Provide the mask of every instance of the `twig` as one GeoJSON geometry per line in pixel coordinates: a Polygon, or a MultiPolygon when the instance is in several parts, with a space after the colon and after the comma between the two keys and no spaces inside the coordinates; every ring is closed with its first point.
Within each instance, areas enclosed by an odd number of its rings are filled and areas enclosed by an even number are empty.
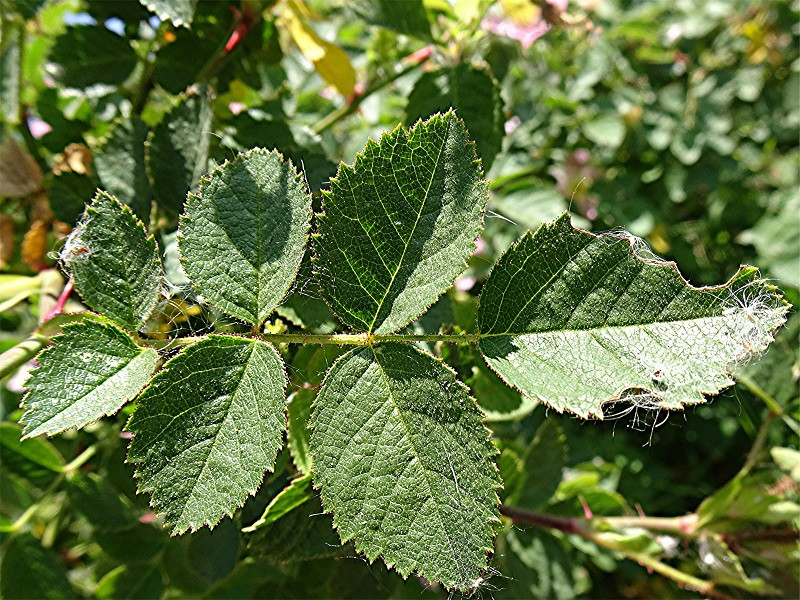
{"type": "Polygon", "coordinates": [[[599,546],[619,553],[642,566],[676,582],[681,586],[693,590],[710,597],[727,600],[729,597],[714,589],[714,582],[701,579],[683,572],[649,555],[631,552],[621,548],[613,542],[598,535],[594,528],[602,523],[615,524],[626,527],[656,525],[656,529],[680,532],[680,521],[686,517],[671,519],[660,519],[649,517],[624,517],[612,518],[596,517],[592,519],[568,518],[542,514],[514,507],[501,505],[500,513],[515,522],[558,530],[568,534],[577,535],[599,546]]]}
{"type": "Polygon", "coordinates": [[[766,443],[772,426],[779,415],[772,412],[768,411],[763,420],[754,440],[752,447],[748,453],[744,464],[736,476],[741,477],[747,474],[755,466],[758,461],[766,443]]]}
{"type": "Polygon", "coordinates": [[[63,289],[54,306],[41,318],[40,323],[41,324],[45,323],[54,317],[62,313],[69,297],[74,288],[74,279],[69,279],[63,289]]]}
{"type": "Polygon", "coordinates": [[[28,338],[15,346],[0,354],[0,379],[4,378],[17,370],[22,365],[33,358],[49,341],[48,337],[37,334],[33,334],[28,338]]]}

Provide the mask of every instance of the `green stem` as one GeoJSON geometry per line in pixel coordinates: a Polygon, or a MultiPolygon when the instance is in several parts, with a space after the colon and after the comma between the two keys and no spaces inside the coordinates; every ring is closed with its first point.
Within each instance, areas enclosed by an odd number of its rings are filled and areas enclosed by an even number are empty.
{"type": "Polygon", "coordinates": [[[35,333],[25,340],[1,354],[0,355],[0,379],[4,378],[17,370],[22,365],[33,358],[50,341],[47,337],[35,333]]]}
{"type": "MultiPolygon", "coordinates": [[[[373,334],[365,332],[363,333],[315,334],[295,333],[267,333],[255,334],[259,339],[277,344],[333,345],[371,346],[379,343],[390,342],[425,342],[460,343],[477,343],[481,336],[477,334],[425,334],[421,335],[409,334],[373,334]]],[[[156,340],[138,339],[141,344],[156,348],[189,345],[205,339],[205,336],[192,336],[167,340],[156,340]]]]}
{"type": "Polygon", "coordinates": [[[150,94],[154,87],[153,75],[155,67],[155,61],[148,61],[147,56],[150,52],[149,48],[147,54],[145,55],[142,73],[135,87],[131,100],[132,107],[131,110],[134,115],[141,116],[150,94]]]}
{"type": "Polygon", "coordinates": [[[66,297],[62,301],[62,297],[65,293],[66,289],[72,290],[71,280],[65,286],[65,282],[60,272],[56,269],[48,269],[40,272],[41,286],[39,294],[39,325],[40,325],[63,310],[63,305],[66,301],[66,297]]]}
{"type": "Polygon", "coordinates": [[[649,530],[666,532],[691,537],[695,535],[698,521],[698,516],[694,512],[680,517],[654,517],[642,516],[606,517],[602,520],[616,529],[623,528],[644,528],[649,530]]]}
{"type": "Polygon", "coordinates": [[[755,438],[752,446],[747,456],[744,464],[736,476],[737,477],[742,477],[749,473],[757,463],[764,448],[768,438],[770,430],[776,419],[780,416],[769,410],[764,418],[755,438]]]}
{"type": "Polygon", "coordinates": [[[0,284],[0,301],[14,298],[22,294],[30,295],[36,293],[42,284],[42,274],[47,271],[43,271],[36,276],[22,277],[0,284]]]}
{"type": "Polygon", "coordinates": [[[427,60],[427,57],[418,62],[414,62],[408,65],[395,70],[387,75],[379,78],[371,83],[359,94],[355,96],[348,102],[330,113],[310,128],[318,134],[328,129],[341,120],[355,113],[360,105],[367,98],[376,92],[384,88],[393,82],[418,68],[421,64],[427,60]]]}
{"type": "Polygon", "coordinates": [[[169,27],[169,23],[164,20],[159,26],[153,38],[149,42],[145,50],[140,57],[143,64],[142,73],[131,91],[130,98],[132,106],[132,114],[139,116],[141,115],[152,91],[155,86],[153,75],[155,67],[155,61],[149,60],[150,54],[155,52],[159,49],[165,34],[169,27]]]}
{"type": "Polygon", "coordinates": [[[783,410],[779,403],[747,376],[740,374],[735,374],[734,377],[736,381],[754,395],[763,401],[771,412],[778,416],[783,416],[783,410]]]}
{"type": "Polygon", "coordinates": [[[63,467],[63,472],[66,474],[71,474],[75,472],[88,461],[91,457],[95,455],[98,449],[97,445],[93,444],[88,447],[78,456],[69,463],[63,467]]]}

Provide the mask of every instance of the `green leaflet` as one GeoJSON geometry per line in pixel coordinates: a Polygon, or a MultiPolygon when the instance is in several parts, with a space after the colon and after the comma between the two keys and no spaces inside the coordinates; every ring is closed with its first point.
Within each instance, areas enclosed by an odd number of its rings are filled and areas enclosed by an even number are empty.
{"type": "Polygon", "coordinates": [[[740,242],[754,245],[763,264],[774,276],[794,287],[800,287],[800,221],[797,217],[800,212],[800,192],[796,189],[789,189],[773,194],[771,201],[772,208],[753,228],[742,233],[739,238],[740,242]]]}
{"type": "Polygon", "coordinates": [[[499,259],[482,291],[478,315],[481,350],[489,365],[508,383],[560,412],[567,410],[579,416],[603,418],[602,404],[622,399],[644,406],[672,409],[703,402],[705,394],[713,394],[733,383],[727,371],[732,362],[763,351],[772,340],[772,332],[783,323],[787,306],[776,289],[759,280],[757,270],[745,266],[728,284],[713,288],[692,288],[680,275],[673,264],[638,257],[628,237],[615,235],[597,236],[572,228],[568,214],[523,236],[499,259]]]}
{"type": "Polygon", "coordinates": [[[120,204],[118,200],[102,191],[98,191],[91,205],[87,207],[82,220],[69,236],[61,252],[60,258],[71,273],[76,289],[89,306],[132,330],[138,330],[150,314],[158,301],[161,271],[157,248],[154,238],[148,235],[142,223],[138,221],[129,208],[120,204]]]}
{"type": "Polygon", "coordinates": [[[179,247],[185,272],[196,290],[211,303],[228,314],[255,325],[261,325],[280,302],[290,287],[298,271],[304,253],[311,214],[311,199],[300,176],[290,162],[285,162],[279,153],[255,149],[224,164],[202,180],[198,195],[191,194],[180,222],[179,247]]]}
{"type": "Polygon", "coordinates": [[[94,593],[95,597],[101,600],[156,600],[161,598],[163,591],[163,582],[161,573],[158,565],[122,565],[108,573],[100,580],[94,593]]]}
{"type": "Polygon", "coordinates": [[[141,4],[154,13],[159,19],[171,21],[174,25],[179,26],[190,27],[198,0],[140,0],[141,4]]]}
{"type": "Polygon", "coordinates": [[[2,458],[3,473],[18,476],[30,482],[37,487],[44,489],[51,485],[57,474],[62,472],[64,462],[58,451],[45,439],[30,439],[22,440],[22,428],[15,423],[3,422],[0,426],[0,454],[2,458]]]}
{"type": "Polygon", "coordinates": [[[53,338],[53,344],[38,356],[41,366],[35,369],[26,383],[28,391],[22,402],[26,410],[21,420],[24,426],[24,438],[45,434],[52,435],[72,427],[81,427],[102,417],[116,413],[122,405],[134,398],[148,382],[158,360],[157,351],[138,347],[128,335],[113,325],[89,320],[63,327],[65,333],[53,338]]]}
{"type": "Polygon", "coordinates": [[[100,25],[77,25],[68,28],[65,33],[57,37],[47,59],[57,65],[54,74],[55,78],[66,87],[83,89],[99,83],[114,86],[124,82],[132,72],[137,63],[137,53],[126,39],[100,25]]]}
{"type": "Polygon", "coordinates": [[[109,482],[93,473],[75,473],[69,477],[66,487],[66,492],[72,506],[93,526],[100,530],[107,531],[118,531],[128,529],[137,525],[137,515],[109,482]]]}
{"type": "Polygon", "coordinates": [[[98,183],[94,177],[72,171],[66,171],[45,179],[49,202],[55,217],[59,220],[71,226],[76,222],[85,210],[85,206],[91,202],[98,187],[98,183]]]}
{"type": "Polygon", "coordinates": [[[505,578],[498,591],[492,593],[493,597],[500,599],[567,600],[575,597],[575,585],[573,575],[573,563],[564,547],[563,542],[547,531],[535,528],[523,529],[512,528],[499,539],[496,566],[505,578]]]}
{"type": "Polygon", "coordinates": [[[15,536],[5,545],[0,572],[0,596],[7,599],[16,599],[21,598],[40,599],[45,598],[51,600],[76,598],[70,585],[65,568],[53,551],[43,547],[39,540],[26,531],[15,536]]]}
{"type": "Polygon", "coordinates": [[[314,496],[312,488],[312,478],[310,472],[295,479],[275,497],[269,504],[260,518],[255,522],[244,530],[246,532],[252,532],[258,529],[269,525],[303,504],[314,496]]]}
{"type": "Polygon", "coordinates": [[[407,131],[400,127],[382,136],[379,143],[369,140],[352,167],[343,163],[323,198],[323,214],[317,216],[319,233],[314,236],[316,255],[313,268],[321,284],[321,292],[339,317],[351,327],[381,334],[397,331],[423,313],[452,283],[465,266],[482,226],[482,217],[487,198],[486,186],[463,124],[451,111],[418,123],[407,131]]]}
{"type": "Polygon", "coordinates": [[[329,371],[313,408],[311,447],[314,463],[314,483],[320,488],[324,509],[331,512],[343,543],[354,539],[357,548],[371,561],[380,556],[404,576],[414,571],[429,580],[439,580],[448,588],[471,590],[487,565],[487,555],[492,549],[492,527],[498,518],[498,474],[490,457],[496,452],[481,421],[481,412],[465,387],[446,366],[412,345],[390,343],[354,350],[341,357],[329,371]]]}
{"type": "Polygon", "coordinates": [[[495,157],[501,149],[505,132],[504,127],[505,120],[499,86],[490,73],[485,69],[468,64],[460,64],[424,73],[415,84],[409,96],[406,111],[406,123],[410,124],[437,112],[444,112],[452,107],[463,120],[471,139],[475,140],[477,155],[481,159],[484,172],[489,172],[495,157]]]}
{"type": "Polygon", "coordinates": [[[424,2],[420,0],[405,0],[401,2],[394,0],[353,0],[348,5],[357,15],[369,23],[387,28],[399,33],[413,35],[418,37],[429,38],[431,34],[429,22],[425,10],[424,2]]]}
{"type": "Polygon", "coordinates": [[[333,528],[330,516],[324,514],[318,497],[315,495],[274,521],[257,529],[247,537],[249,553],[255,556],[269,557],[285,563],[310,560],[337,555],[342,553],[338,538],[333,528]]]}
{"type": "Polygon", "coordinates": [[[311,405],[316,393],[310,389],[302,388],[290,396],[288,411],[287,443],[294,463],[299,472],[303,474],[309,474],[313,465],[309,451],[309,435],[307,422],[310,414],[311,405]]]}
{"type": "Polygon", "coordinates": [[[196,188],[201,176],[207,172],[212,118],[211,105],[208,90],[202,89],[185,94],[148,136],[145,149],[148,174],[157,199],[167,209],[177,214],[181,212],[187,193],[196,188]]]}
{"type": "Polygon", "coordinates": [[[549,418],[540,425],[533,440],[527,449],[522,467],[521,481],[518,489],[518,493],[513,496],[510,503],[514,505],[532,510],[538,510],[553,497],[562,480],[562,472],[568,465],[568,456],[565,431],[554,418],[549,418]]]}
{"type": "Polygon", "coordinates": [[[186,349],[168,362],[139,399],[136,411],[126,427],[134,434],[127,461],[139,464],[136,471],[140,491],[152,493],[152,506],[163,515],[173,534],[215,525],[225,516],[229,515],[257,490],[266,471],[273,468],[285,423],[285,375],[282,360],[269,343],[229,336],[212,335],[186,349]]]}
{"type": "Polygon", "coordinates": [[[123,203],[129,206],[139,219],[145,223],[149,222],[154,197],[147,175],[145,161],[144,145],[148,135],[147,125],[139,118],[134,117],[129,119],[121,119],[116,122],[109,133],[93,151],[94,164],[104,189],[123,203]]]}
{"type": "Polygon", "coordinates": [[[197,79],[204,67],[218,49],[219,42],[207,37],[200,37],[196,32],[181,28],[175,32],[175,40],[163,46],[158,50],[153,71],[153,81],[172,94],[178,94],[182,92],[197,79]]]}

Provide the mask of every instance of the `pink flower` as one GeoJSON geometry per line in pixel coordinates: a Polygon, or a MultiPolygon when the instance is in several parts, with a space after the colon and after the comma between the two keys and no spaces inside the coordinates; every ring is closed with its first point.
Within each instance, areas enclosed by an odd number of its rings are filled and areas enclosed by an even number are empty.
{"type": "MultiPolygon", "coordinates": [[[[541,16],[541,10],[537,9],[535,18],[527,23],[516,21],[512,18],[491,14],[482,21],[481,25],[483,29],[520,41],[523,47],[527,49],[538,39],[550,30],[551,24],[541,16]]],[[[545,0],[558,13],[565,11],[569,0],[545,0]]]]}
{"type": "Polygon", "coordinates": [[[229,110],[235,115],[239,114],[243,111],[245,107],[243,103],[239,102],[230,102],[228,106],[229,110]]]}
{"type": "Polygon", "coordinates": [[[545,34],[550,29],[550,25],[542,19],[528,25],[518,25],[509,20],[491,16],[483,20],[481,24],[482,28],[499,35],[503,35],[510,38],[518,40],[524,48],[529,48],[534,42],[545,34]]]}
{"type": "Polygon", "coordinates": [[[52,130],[52,127],[47,123],[37,117],[28,117],[28,123],[30,131],[34,138],[40,138],[52,130]]]}
{"type": "Polygon", "coordinates": [[[468,275],[464,275],[456,279],[455,284],[456,289],[460,291],[468,291],[474,286],[476,282],[476,278],[468,275]]]}
{"type": "Polygon", "coordinates": [[[507,135],[512,133],[521,124],[521,120],[519,116],[514,115],[509,119],[505,122],[504,127],[505,132],[507,135]]]}

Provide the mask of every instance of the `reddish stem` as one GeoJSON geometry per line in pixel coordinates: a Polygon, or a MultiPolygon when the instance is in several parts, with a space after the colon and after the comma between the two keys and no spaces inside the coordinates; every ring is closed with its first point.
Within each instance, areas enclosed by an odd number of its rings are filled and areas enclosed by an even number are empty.
{"type": "Polygon", "coordinates": [[[73,279],[69,279],[52,309],[48,312],[42,320],[42,324],[56,316],[60,315],[63,311],[66,303],[70,295],[74,288],[74,283],[73,279]]]}
{"type": "Polygon", "coordinates": [[[432,54],[433,50],[433,46],[429,45],[403,58],[404,62],[416,64],[418,65],[428,60],[432,54]]]}
{"type": "Polygon", "coordinates": [[[584,525],[580,520],[572,518],[567,518],[530,512],[501,504],[500,509],[501,514],[510,518],[516,522],[555,529],[568,533],[581,535],[586,532],[584,525]]]}

